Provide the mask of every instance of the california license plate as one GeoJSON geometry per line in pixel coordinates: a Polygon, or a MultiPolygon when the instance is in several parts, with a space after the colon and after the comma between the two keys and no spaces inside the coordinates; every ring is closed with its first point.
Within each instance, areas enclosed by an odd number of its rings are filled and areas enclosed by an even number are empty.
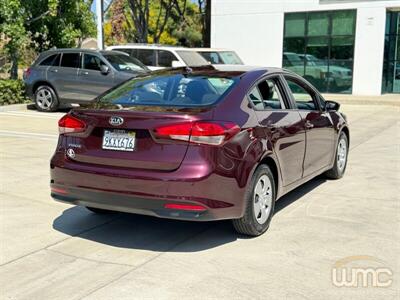
{"type": "Polygon", "coordinates": [[[102,144],[102,148],[105,149],[109,150],[126,151],[134,151],[135,143],[135,132],[122,130],[105,130],[104,132],[102,144]]]}

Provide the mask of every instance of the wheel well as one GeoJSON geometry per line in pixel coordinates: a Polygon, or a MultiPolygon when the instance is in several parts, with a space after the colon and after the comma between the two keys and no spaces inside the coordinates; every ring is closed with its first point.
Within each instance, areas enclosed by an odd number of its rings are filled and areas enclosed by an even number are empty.
{"type": "Polygon", "coordinates": [[[270,157],[266,157],[260,162],[260,166],[262,164],[266,165],[270,168],[272,173],[274,177],[275,185],[275,190],[277,194],[278,192],[279,182],[279,178],[278,169],[276,164],[274,160],[270,157]]]}
{"type": "Polygon", "coordinates": [[[35,94],[35,93],[39,86],[46,85],[52,88],[56,94],[57,94],[54,88],[49,82],[45,81],[39,81],[35,83],[32,89],[33,94],[35,94]]]}
{"type": "Polygon", "coordinates": [[[348,140],[348,144],[350,144],[350,142],[349,129],[347,127],[343,127],[342,132],[344,132],[346,135],[348,140]]]}

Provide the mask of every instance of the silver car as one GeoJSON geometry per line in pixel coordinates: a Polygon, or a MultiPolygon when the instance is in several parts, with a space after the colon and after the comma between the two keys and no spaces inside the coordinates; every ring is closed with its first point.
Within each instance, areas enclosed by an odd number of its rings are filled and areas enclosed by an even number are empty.
{"type": "Polygon", "coordinates": [[[24,79],[27,95],[31,97],[39,111],[56,111],[61,105],[70,104],[81,104],[92,100],[109,89],[126,80],[149,71],[149,69],[136,59],[131,57],[125,53],[117,51],[104,51],[84,49],[56,49],[41,53],[34,63],[24,73],[24,79]]]}

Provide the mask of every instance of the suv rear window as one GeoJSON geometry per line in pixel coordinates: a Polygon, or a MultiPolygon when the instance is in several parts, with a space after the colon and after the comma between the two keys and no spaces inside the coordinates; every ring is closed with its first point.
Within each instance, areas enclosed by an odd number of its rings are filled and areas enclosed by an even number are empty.
{"type": "Polygon", "coordinates": [[[194,107],[211,105],[217,102],[221,98],[234,86],[236,79],[232,78],[207,76],[184,74],[173,74],[163,75],[156,74],[148,76],[139,76],[123,84],[104,95],[99,99],[100,103],[118,104],[124,106],[146,105],[194,107]]]}
{"type": "Polygon", "coordinates": [[[58,54],[53,54],[44,59],[39,65],[42,66],[58,66],[60,62],[60,55],[58,54]]]}

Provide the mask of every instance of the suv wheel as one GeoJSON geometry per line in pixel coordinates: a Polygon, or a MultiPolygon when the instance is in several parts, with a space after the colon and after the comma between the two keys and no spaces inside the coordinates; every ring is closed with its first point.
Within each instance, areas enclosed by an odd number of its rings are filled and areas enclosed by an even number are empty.
{"type": "Polygon", "coordinates": [[[38,88],[35,92],[35,102],[36,108],[40,111],[44,111],[48,112],[57,110],[59,106],[59,102],[56,94],[53,89],[49,86],[45,85],[43,85],[38,87],[38,88]]]}
{"type": "Polygon", "coordinates": [[[268,228],[274,212],[275,198],[276,200],[275,182],[274,177],[270,169],[267,165],[261,165],[256,171],[247,190],[245,214],[242,218],[233,220],[233,225],[237,232],[247,235],[254,236],[258,236],[265,232],[268,228]]]}

